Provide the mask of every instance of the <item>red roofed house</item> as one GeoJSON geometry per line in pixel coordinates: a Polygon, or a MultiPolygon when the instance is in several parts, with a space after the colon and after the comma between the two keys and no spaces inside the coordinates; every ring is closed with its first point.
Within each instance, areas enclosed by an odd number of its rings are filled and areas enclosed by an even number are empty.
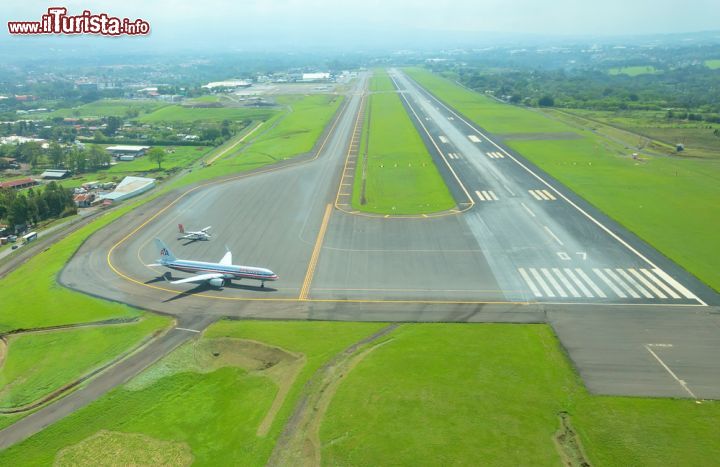
{"type": "Polygon", "coordinates": [[[79,194],[75,195],[73,199],[77,207],[90,207],[92,203],[95,199],[95,193],[88,193],[86,194],[79,194]]]}

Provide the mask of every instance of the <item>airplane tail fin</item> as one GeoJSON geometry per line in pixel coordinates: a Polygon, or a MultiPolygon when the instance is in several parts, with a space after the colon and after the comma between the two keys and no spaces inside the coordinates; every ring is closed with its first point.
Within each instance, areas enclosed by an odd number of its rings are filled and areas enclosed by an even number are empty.
{"type": "Polygon", "coordinates": [[[160,253],[160,262],[167,261],[173,261],[177,258],[175,256],[169,248],[163,241],[156,237],[155,243],[160,253]]]}
{"type": "Polygon", "coordinates": [[[178,224],[179,233],[184,234],[185,232],[183,224],[178,224]]]}

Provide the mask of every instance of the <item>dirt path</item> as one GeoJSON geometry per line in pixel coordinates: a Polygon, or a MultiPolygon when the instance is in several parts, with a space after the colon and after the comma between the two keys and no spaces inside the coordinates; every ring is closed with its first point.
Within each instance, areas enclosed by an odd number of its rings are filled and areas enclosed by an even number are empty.
{"type": "Polygon", "coordinates": [[[372,351],[391,340],[380,340],[397,328],[400,324],[390,324],[373,334],[355,343],[337,355],[317,371],[304,386],[301,397],[296,406],[276,444],[268,463],[269,466],[299,465],[308,466],[319,466],[321,462],[321,447],[319,437],[319,430],[325,413],[333,397],[343,378],[364,358],[372,351]]]}

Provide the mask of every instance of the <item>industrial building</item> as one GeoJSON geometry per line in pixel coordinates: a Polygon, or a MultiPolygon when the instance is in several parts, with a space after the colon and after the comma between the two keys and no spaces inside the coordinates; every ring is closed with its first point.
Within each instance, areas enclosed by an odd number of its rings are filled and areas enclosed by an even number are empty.
{"type": "Polygon", "coordinates": [[[100,199],[112,202],[116,202],[137,196],[153,188],[155,185],[156,180],[151,178],[138,177],[128,176],[123,179],[112,192],[101,195],[100,199]]]}
{"type": "Polygon", "coordinates": [[[317,72],[313,73],[302,73],[302,82],[309,82],[326,81],[330,80],[331,74],[326,72],[317,72]]]}
{"type": "Polygon", "coordinates": [[[41,174],[42,179],[50,179],[52,180],[63,179],[70,176],[71,172],[69,170],[59,169],[48,169],[41,174]]]}
{"type": "Polygon", "coordinates": [[[114,157],[121,160],[134,160],[134,158],[144,155],[146,151],[151,147],[147,146],[126,145],[119,145],[115,146],[110,146],[105,149],[114,157]]]}
{"type": "Polygon", "coordinates": [[[31,178],[22,178],[24,179],[15,180],[4,182],[0,182],[0,188],[8,188],[17,189],[17,190],[31,187],[37,185],[38,183],[37,181],[31,178]]]}

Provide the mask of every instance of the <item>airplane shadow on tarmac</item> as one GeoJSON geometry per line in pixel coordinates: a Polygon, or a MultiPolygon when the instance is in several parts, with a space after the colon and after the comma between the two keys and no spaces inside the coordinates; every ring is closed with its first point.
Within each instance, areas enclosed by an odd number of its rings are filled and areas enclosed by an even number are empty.
{"type": "MultiPolygon", "coordinates": [[[[267,293],[276,292],[278,289],[266,286],[264,287],[246,284],[231,283],[227,284],[220,289],[213,287],[206,283],[202,283],[191,289],[180,292],[175,296],[163,301],[164,303],[176,300],[199,293],[200,293],[212,290],[235,289],[259,292],[267,293]]],[[[172,276],[171,272],[166,272],[162,275],[145,282],[145,284],[151,284],[161,282],[168,282],[174,280],[181,279],[172,276]]]]}

